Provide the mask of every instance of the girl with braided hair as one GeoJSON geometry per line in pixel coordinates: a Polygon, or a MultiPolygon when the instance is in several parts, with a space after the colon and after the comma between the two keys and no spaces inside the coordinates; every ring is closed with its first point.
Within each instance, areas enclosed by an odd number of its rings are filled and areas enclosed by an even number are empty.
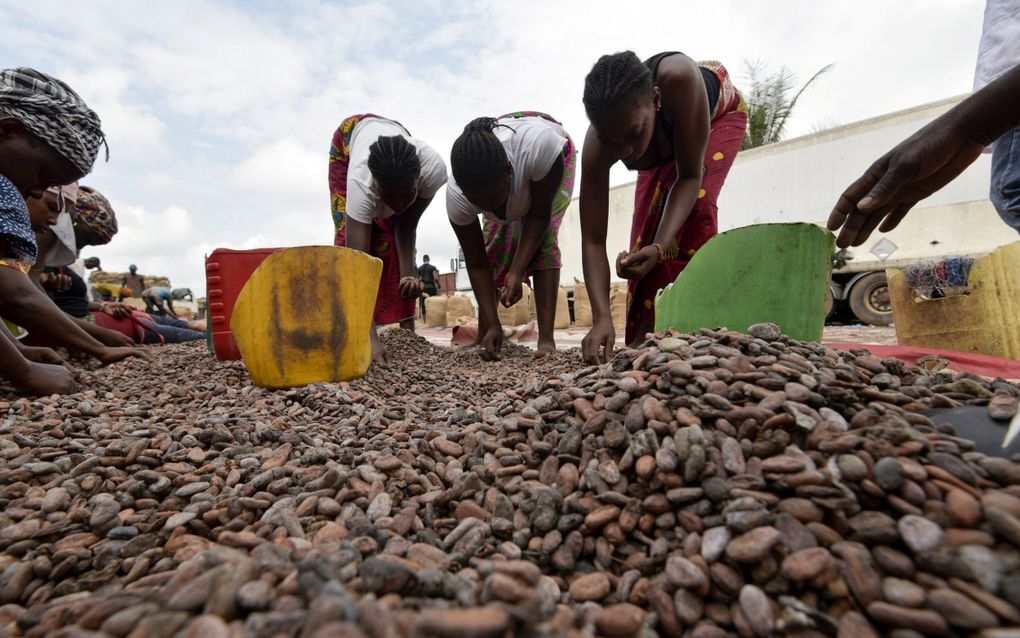
{"type": "Polygon", "coordinates": [[[724,67],[718,62],[696,62],[680,52],[664,52],[642,62],[632,51],[601,56],[586,78],[583,100],[590,124],[584,143],[580,197],[583,266],[595,322],[582,344],[582,354],[587,361],[610,360],[615,336],[609,309],[609,266],[605,255],[610,167],[618,161],[638,173],[629,250],[620,253],[616,261],[617,276],[629,280],[626,343],[633,344],[654,329],[654,299],[657,291],[674,281],[700,246],[717,233],[717,198],[744,137],[747,120],[745,104],[724,67]]]}
{"type": "Polygon", "coordinates": [[[546,115],[535,112],[516,112],[497,118],[478,118],[469,123],[454,144],[451,153],[452,179],[447,190],[448,215],[462,249],[479,308],[479,343],[484,360],[498,359],[503,335],[496,308],[497,288],[501,303],[508,308],[522,298],[522,282],[533,276],[539,332],[538,353],[555,352],[553,333],[561,262],[557,238],[559,227],[573,192],[576,153],[572,141],[559,122],[546,115]]]}
{"type": "Polygon", "coordinates": [[[422,141],[414,137],[398,122],[370,114],[346,118],[334,133],[329,158],[329,182],[332,215],[335,229],[334,245],[352,248],[381,258],[383,266],[371,330],[372,360],[378,363],[387,361],[387,353],[378,338],[376,326],[400,322],[402,328],[414,330],[415,301],[421,294],[421,285],[416,276],[414,253],[417,226],[421,216],[441,186],[446,183],[446,167],[439,154],[422,141]]]}

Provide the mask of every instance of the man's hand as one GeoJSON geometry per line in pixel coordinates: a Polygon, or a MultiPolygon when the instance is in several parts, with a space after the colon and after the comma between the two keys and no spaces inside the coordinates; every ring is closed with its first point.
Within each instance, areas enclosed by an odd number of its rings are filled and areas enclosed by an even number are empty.
{"type": "Polygon", "coordinates": [[[149,362],[153,361],[152,355],[148,352],[142,349],[133,347],[106,347],[96,355],[96,358],[105,365],[108,365],[132,357],[137,357],[142,358],[149,362]]]}
{"type": "Polygon", "coordinates": [[[92,336],[105,345],[114,348],[134,348],[136,344],[132,338],[118,331],[103,329],[96,327],[92,336]]]}
{"type": "Polygon", "coordinates": [[[420,297],[423,291],[423,286],[421,281],[419,278],[410,276],[401,278],[398,287],[399,293],[402,298],[416,298],[420,297]]]}
{"type": "Polygon", "coordinates": [[[43,272],[39,277],[39,282],[44,289],[52,293],[61,293],[67,291],[71,286],[71,280],[69,276],[63,274],[43,272]]]}
{"type": "Polygon", "coordinates": [[[658,262],[658,249],[654,246],[647,246],[632,253],[624,251],[619,254],[616,264],[616,268],[617,274],[620,278],[638,280],[643,279],[655,266],[658,262]]]}
{"type": "Polygon", "coordinates": [[[520,300],[523,294],[522,276],[511,271],[507,273],[500,295],[500,303],[505,307],[509,308],[520,300]]]}
{"type": "Polygon", "coordinates": [[[982,153],[982,145],[966,136],[947,123],[937,120],[898,145],[877,161],[842,193],[828,220],[828,228],[833,231],[840,230],[837,240],[838,247],[858,246],[864,243],[878,225],[881,232],[888,232],[895,228],[915,204],[940,189],[956,177],[982,153]]]}
{"type": "Polygon", "coordinates": [[[502,327],[498,322],[493,326],[489,326],[486,330],[484,334],[480,334],[479,347],[479,353],[482,359],[486,361],[496,361],[500,359],[501,350],[503,339],[503,332],[502,327]]]}
{"type": "Polygon", "coordinates": [[[582,341],[582,357],[585,362],[595,364],[608,363],[612,357],[616,337],[615,329],[610,319],[601,319],[596,322],[582,341]],[[600,348],[604,352],[600,358],[600,348]]]}
{"type": "Polygon", "coordinates": [[[57,365],[45,363],[32,363],[28,374],[24,377],[13,382],[18,390],[40,396],[55,394],[69,394],[77,391],[76,383],[70,371],[62,365],[57,365]]]}
{"type": "Polygon", "coordinates": [[[19,345],[19,349],[22,355],[31,362],[56,365],[65,366],[66,362],[57,352],[50,348],[46,347],[22,346],[19,345]]]}
{"type": "Polygon", "coordinates": [[[122,319],[129,318],[132,314],[133,308],[123,303],[117,302],[112,302],[102,305],[102,311],[116,319],[122,319]]]}

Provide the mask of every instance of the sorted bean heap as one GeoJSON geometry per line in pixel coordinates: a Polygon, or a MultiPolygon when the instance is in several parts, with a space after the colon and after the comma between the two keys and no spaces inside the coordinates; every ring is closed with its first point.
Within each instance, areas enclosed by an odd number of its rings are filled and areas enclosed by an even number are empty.
{"type": "Polygon", "coordinates": [[[901,629],[905,635],[967,635],[1020,624],[1020,464],[975,453],[971,444],[920,412],[972,402],[1008,419],[1020,393],[1012,384],[945,372],[930,373],[862,352],[842,353],[784,338],[773,325],[757,325],[747,334],[724,331],[658,335],[638,349],[624,349],[608,365],[583,367],[576,352],[536,358],[524,347],[508,345],[502,362],[484,363],[472,352],[437,348],[403,330],[383,335],[394,363],[356,382],[271,392],[250,386],[241,364],[213,362],[198,346],[167,347],[158,365],[128,362],[85,379],[93,390],[69,397],[0,400],[0,635],[131,636],[461,637],[532,636],[870,636],[901,629]]]}

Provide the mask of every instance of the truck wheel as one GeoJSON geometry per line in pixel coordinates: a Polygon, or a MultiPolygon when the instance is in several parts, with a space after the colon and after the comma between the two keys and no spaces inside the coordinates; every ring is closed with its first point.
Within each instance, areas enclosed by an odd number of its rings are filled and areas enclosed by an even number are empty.
{"type": "Polygon", "coordinates": [[[884,326],[893,323],[892,305],[886,275],[882,272],[874,272],[863,277],[854,284],[848,296],[850,306],[853,313],[858,319],[867,324],[884,326]]]}
{"type": "Polygon", "coordinates": [[[833,312],[835,304],[833,292],[831,287],[827,285],[826,290],[826,295],[824,303],[824,319],[827,320],[830,318],[833,312]]]}

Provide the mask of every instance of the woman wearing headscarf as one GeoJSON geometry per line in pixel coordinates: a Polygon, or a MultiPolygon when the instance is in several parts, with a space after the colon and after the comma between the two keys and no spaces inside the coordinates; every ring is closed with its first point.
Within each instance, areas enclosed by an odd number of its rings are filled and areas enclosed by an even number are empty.
{"type": "MultiPolygon", "coordinates": [[[[105,142],[99,118],[70,87],[61,81],[29,68],[0,69],[0,314],[19,325],[47,336],[62,345],[85,352],[107,364],[141,354],[133,348],[110,348],[97,341],[57,308],[49,298],[31,282],[27,275],[39,254],[26,202],[27,197],[41,197],[47,188],[73,183],[91,171],[99,149],[105,142]]],[[[74,380],[51,351],[25,351],[4,325],[0,339],[0,373],[19,389],[42,394],[75,391],[74,380]]]]}
{"type": "Polygon", "coordinates": [[[402,328],[414,329],[415,300],[421,295],[421,287],[416,274],[414,255],[417,225],[421,216],[447,178],[445,163],[440,155],[422,140],[414,137],[398,122],[366,113],[346,118],[334,133],[330,150],[328,176],[335,233],[334,244],[351,248],[381,258],[383,266],[370,334],[373,362],[387,361],[385,349],[379,340],[376,326],[400,322],[402,328]]]}
{"type": "MultiPolygon", "coordinates": [[[[187,322],[153,317],[124,305],[90,300],[87,295],[87,286],[83,278],[69,265],[75,261],[83,247],[109,244],[118,229],[115,212],[108,199],[93,188],[86,186],[62,189],[67,210],[60,210],[59,189],[48,189],[42,198],[30,198],[28,202],[30,217],[41,255],[30,272],[30,276],[47,292],[58,308],[76,321],[85,332],[105,345],[113,347],[129,347],[142,343],[173,343],[203,339],[206,335],[190,328],[187,322]],[[70,235],[58,232],[66,218],[70,235]]],[[[40,346],[55,345],[51,339],[30,334],[23,343],[40,346]]]]}
{"type": "Polygon", "coordinates": [[[49,188],[42,198],[28,198],[28,204],[38,246],[39,257],[30,272],[30,277],[51,292],[66,289],[66,280],[50,276],[45,270],[69,266],[77,261],[81,252],[85,247],[106,245],[118,231],[116,216],[110,202],[100,193],[91,187],[73,184],[59,189],[49,188]],[[61,197],[65,208],[60,208],[61,197]]]}

